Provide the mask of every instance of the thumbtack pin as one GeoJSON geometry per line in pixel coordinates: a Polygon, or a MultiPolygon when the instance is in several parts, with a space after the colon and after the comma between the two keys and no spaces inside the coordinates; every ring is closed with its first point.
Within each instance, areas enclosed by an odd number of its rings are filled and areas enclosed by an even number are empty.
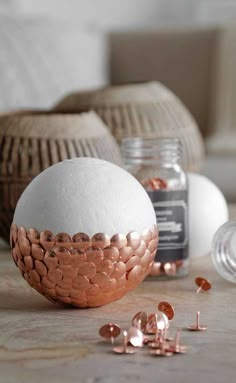
{"type": "Polygon", "coordinates": [[[166,345],[166,341],[167,329],[169,326],[169,322],[167,317],[164,313],[160,312],[157,313],[153,315],[155,315],[155,327],[156,325],[155,337],[154,341],[150,343],[150,347],[157,349],[161,348],[162,344],[165,349],[166,345]]]}
{"type": "Polygon", "coordinates": [[[175,340],[174,344],[169,347],[168,350],[174,353],[179,354],[186,353],[187,348],[185,347],[187,346],[180,345],[180,334],[181,330],[179,327],[176,332],[175,340]]]}
{"type": "Polygon", "coordinates": [[[206,291],[211,289],[211,283],[206,279],[202,277],[197,277],[195,280],[195,282],[198,287],[197,291],[195,292],[199,293],[201,291],[206,291]]]}
{"type": "Polygon", "coordinates": [[[115,347],[113,348],[113,352],[120,354],[132,354],[136,352],[137,350],[133,347],[129,347],[128,344],[128,333],[125,329],[123,332],[123,344],[120,346],[115,347]]]}
{"type": "Polygon", "coordinates": [[[114,343],[114,338],[118,337],[119,336],[121,331],[119,326],[115,324],[111,323],[110,323],[103,325],[99,330],[99,335],[106,339],[110,339],[112,344],[114,343]]]}
{"type": "Polygon", "coordinates": [[[197,317],[196,324],[194,325],[189,326],[187,329],[190,331],[203,331],[207,330],[207,326],[204,326],[200,325],[200,311],[197,311],[197,317]]]}

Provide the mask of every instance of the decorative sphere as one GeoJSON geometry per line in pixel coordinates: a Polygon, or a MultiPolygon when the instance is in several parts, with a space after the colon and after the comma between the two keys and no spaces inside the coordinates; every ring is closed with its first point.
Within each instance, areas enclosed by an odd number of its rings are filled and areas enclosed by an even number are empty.
{"type": "Polygon", "coordinates": [[[189,187],[189,256],[199,256],[206,255],[210,252],[213,238],[215,233],[221,225],[228,220],[228,210],[226,201],[224,195],[216,185],[206,177],[198,174],[188,173],[189,187]]]}
{"type": "Polygon", "coordinates": [[[51,300],[59,301],[81,307],[95,307],[112,301],[121,297],[128,291],[137,286],[148,274],[155,255],[158,240],[155,213],[151,202],[146,192],[136,179],[126,171],[115,165],[106,161],[92,158],[77,158],[70,160],[66,160],[50,167],[42,172],[30,183],[21,196],[17,204],[11,229],[11,242],[13,259],[30,285],[51,300]]]}

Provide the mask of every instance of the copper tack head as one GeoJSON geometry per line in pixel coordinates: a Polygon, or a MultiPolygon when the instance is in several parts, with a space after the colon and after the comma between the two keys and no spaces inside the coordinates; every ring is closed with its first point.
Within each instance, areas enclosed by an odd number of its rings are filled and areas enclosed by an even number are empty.
{"type": "Polygon", "coordinates": [[[169,320],[172,320],[174,316],[174,310],[173,306],[170,303],[163,301],[158,304],[158,310],[162,312],[166,315],[169,320]]]}
{"type": "Polygon", "coordinates": [[[195,280],[195,282],[198,287],[197,291],[195,292],[199,293],[201,291],[207,291],[211,289],[211,283],[206,279],[202,277],[197,277],[195,280]]]}
{"type": "Polygon", "coordinates": [[[176,274],[176,266],[175,262],[167,262],[163,264],[162,265],[162,266],[164,270],[164,274],[168,275],[169,276],[175,276],[176,274]]]}
{"type": "Polygon", "coordinates": [[[207,326],[200,325],[200,311],[197,311],[196,324],[192,325],[187,328],[190,331],[203,331],[207,330],[207,326]]]}
{"type": "Polygon", "coordinates": [[[141,330],[136,327],[134,327],[132,326],[128,331],[128,340],[131,345],[135,347],[143,347],[144,336],[141,330]]]}
{"type": "Polygon", "coordinates": [[[146,328],[147,320],[147,313],[142,311],[137,313],[136,313],[132,319],[132,326],[136,327],[142,331],[144,332],[146,328]]]}
{"type": "Polygon", "coordinates": [[[103,325],[99,330],[99,335],[106,339],[111,339],[111,343],[113,344],[114,342],[114,338],[118,337],[119,336],[121,331],[119,326],[115,324],[111,323],[110,323],[103,325]]]}
{"type": "Polygon", "coordinates": [[[119,354],[134,354],[137,350],[133,347],[128,346],[128,333],[125,329],[125,331],[123,331],[123,344],[119,346],[113,348],[113,352],[119,354]]]}
{"type": "Polygon", "coordinates": [[[149,315],[147,319],[147,325],[146,323],[145,333],[148,334],[156,334],[157,328],[156,317],[154,313],[153,313],[149,315]]]}
{"type": "Polygon", "coordinates": [[[162,312],[157,312],[159,313],[153,313],[148,316],[147,323],[145,331],[146,334],[156,334],[158,331],[166,329],[169,327],[169,321],[166,315],[162,312]]]}

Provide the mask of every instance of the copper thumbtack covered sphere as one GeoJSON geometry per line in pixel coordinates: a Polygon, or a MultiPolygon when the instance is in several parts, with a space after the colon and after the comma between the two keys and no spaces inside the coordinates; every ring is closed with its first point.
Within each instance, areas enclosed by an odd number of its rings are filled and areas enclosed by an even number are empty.
{"type": "Polygon", "coordinates": [[[38,175],[28,186],[20,197],[15,212],[10,235],[10,241],[12,249],[12,256],[22,275],[31,286],[51,301],[60,302],[78,307],[96,307],[117,300],[140,284],[148,274],[154,259],[158,241],[158,236],[155,213],[152,204],[143,188],[136,179],[123,169],[109,162],[92,158],[78,158],[67,160],[50,167],[38,175]]]}

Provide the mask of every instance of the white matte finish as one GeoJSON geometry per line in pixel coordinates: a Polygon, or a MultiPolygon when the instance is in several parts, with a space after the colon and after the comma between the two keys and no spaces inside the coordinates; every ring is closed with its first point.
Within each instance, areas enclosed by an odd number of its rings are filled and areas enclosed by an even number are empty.
{"type": "Polygon", "coordinates": [[[91,236],[101,231],[111,236],[117,233],[122,233],[126,234],[131,231],[136,231],[140,232],[156,223],[156,216],[151,202],[146,192],[137,180],[126,171],[115,165],[103,160],[91,158],[76,158],[71,160],[66,160],[50,167],[38,175],[27,187],[20,198],[15,211],[13,222],[26,228],[33,227],[40,231],[48,229],[54,233],[65,232],[72,235],[78,232],[84,232],[91,236]]]}
{"type": "Polygon", "coordinates": [[[216,185],[206,177],[198,174],[188,173],[189,189],[189,256],[201,256],[206,255],[210,252],[213,236],[220,226],[228,220],[228,207],[224,195],[216,185]]]}

